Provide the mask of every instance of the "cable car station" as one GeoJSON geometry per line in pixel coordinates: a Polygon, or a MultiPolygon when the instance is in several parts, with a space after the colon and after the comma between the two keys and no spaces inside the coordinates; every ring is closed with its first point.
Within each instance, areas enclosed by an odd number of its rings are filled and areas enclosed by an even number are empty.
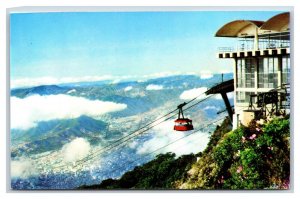
{"type": "Polygon", "coordinates": [[[224,100],[228,114],[232,121],[234,130],[241,124],[247,126],[252,119],[266,119],[272,115],[289,114],[289,102],[290,64],[290,35],[289,22],[290,17],[289,13],[282,13],[273,17],[266,21],[240,20],[233,21],[226,24],[217,31],[215,35],[217,37],[235,38],[237,42],[236,47],[220,47],[216,57],[223,59],[233,59],[234,80],[216,86],[208,91],[207,94],[220,93],[224,100]],[[234,89],[234,113],[231,109],[225,94],[234,89]],[[228,83],[234,83],[228,86],[227,90],[222,90],[228,83]]]}

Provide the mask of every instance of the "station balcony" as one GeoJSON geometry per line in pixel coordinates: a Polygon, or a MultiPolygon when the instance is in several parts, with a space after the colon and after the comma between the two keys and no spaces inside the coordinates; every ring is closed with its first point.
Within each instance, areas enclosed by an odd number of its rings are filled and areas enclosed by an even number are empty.
{"type": "Polygon", "coordinates": [[[228,47],[219,47],[218,50],[217,57],[220,58],[236,58],[249,57],[260,56],[285,55],[290,54],[290,39],[289,41],[290,36],[288,32],[284,34],[280,33],[281,34],[274,34],[260,35],[257,42],[257,47],[255,47],[255,40],[252,36],[252,38],[243,38],[241,37],[237,38],[237,41],[235,46],[228,47]]]}

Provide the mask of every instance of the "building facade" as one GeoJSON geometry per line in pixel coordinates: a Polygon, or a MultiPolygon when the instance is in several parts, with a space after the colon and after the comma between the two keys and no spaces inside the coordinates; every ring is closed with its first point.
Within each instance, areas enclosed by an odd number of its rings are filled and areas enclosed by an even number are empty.
{"type": "Polygon", "coordinates": [[[269,116],[274,113],[279,114],[287,114],[289,111],[289,102],[287,98],[289,96],[290,70],[291,66],[290,55],[290,31],[289,27],[290,17],[289,13],[282,13],[271,18],[265,22],[261,21],[237,20],[226,24],[217,31],[215,37],[228,37],[235,38],[237,42],[236,47],[224,47],[219,49],[218,58],[225,59],[234,59],[234,112],[232,121],[234,129],[241,124],[246,125],[253,119],[258,119],[269,116]]]}

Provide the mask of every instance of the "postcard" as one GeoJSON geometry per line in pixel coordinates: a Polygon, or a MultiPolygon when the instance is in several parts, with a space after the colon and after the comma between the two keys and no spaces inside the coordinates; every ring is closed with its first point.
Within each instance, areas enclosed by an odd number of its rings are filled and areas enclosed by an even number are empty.
{"type": "Polygon", "coordinates": [[[290,99],[291,67],[290,10],[217,11],[207,10],[180,11],[143,11],[39,12],[13,12],[9,13],[10,95],[10,183],[12,190],[251,190],[290,189],[290,99]]]}

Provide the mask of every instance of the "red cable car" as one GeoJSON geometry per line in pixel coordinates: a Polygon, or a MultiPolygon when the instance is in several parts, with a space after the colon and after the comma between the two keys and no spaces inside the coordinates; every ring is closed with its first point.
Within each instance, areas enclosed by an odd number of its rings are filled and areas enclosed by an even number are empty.
{"type": "Polygon", "coordinates": [[[182,109],[184,105],[186,105],[185,101],[184,103],[179,105],[178,107],[179,111],[178,115],[178,119],[175,120],[174,130],[177,131],[189,131],[194,129],[192,124],[192,120],[188,119],[189,118],[184,118],[183,111],[182,109]]]}

